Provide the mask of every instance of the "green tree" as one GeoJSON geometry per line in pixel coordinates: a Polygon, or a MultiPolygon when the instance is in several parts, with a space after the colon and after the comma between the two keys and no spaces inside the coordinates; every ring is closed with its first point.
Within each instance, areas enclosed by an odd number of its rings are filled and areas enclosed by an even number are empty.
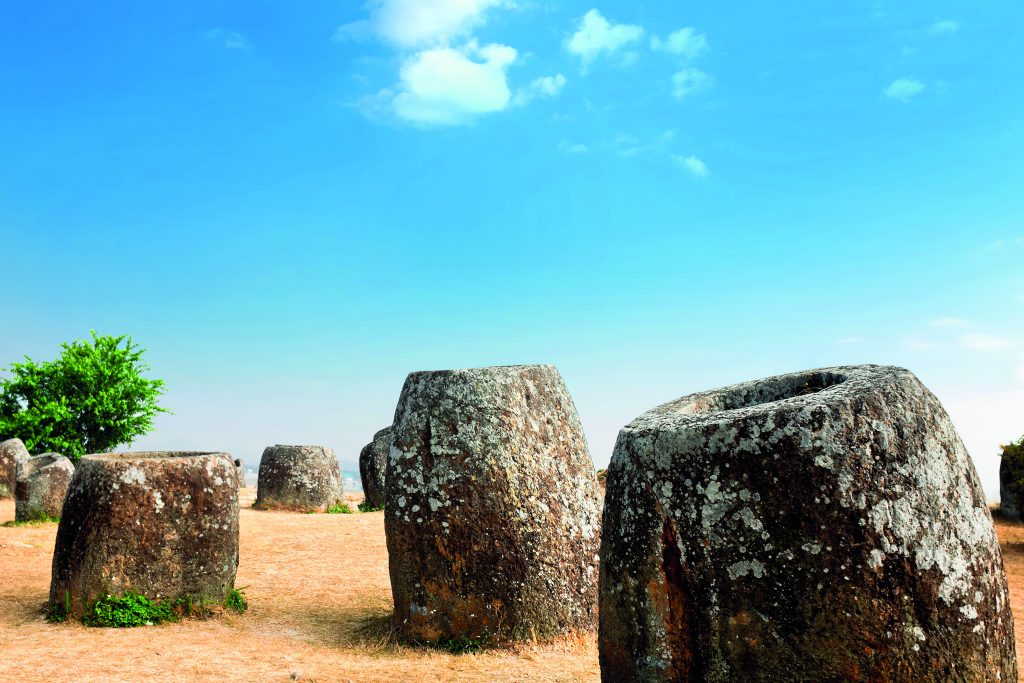
{"type": "Polygon", "coordinates": [[[1005,478],[1011,489],[1021,503],[1024,503],[1024,466],[1024,436],[1018,441],[1002,446],[1001,459],[1002,457],[1001,476],[1005,478]]]}
{"type": "Polygon", "coordinates": [[[167,411],[157,404],[163,392],[164,381],[142,377],[149,368],[142,360],[144,349],[137,346],[130,337],[98,335],[92,330],[91,339],[62,344],[62,354],[55,360],[38,363],[27,357],[23,363],[13,362],[8,371],[10,377],[0,380],[0,440],[17,437],[23,441],[30,452],[60,452],[77,462],[83,454],[106,452],[121,444],[129,444],[136,438],[153,430],[152,421],[156,414],[167,411]]]}

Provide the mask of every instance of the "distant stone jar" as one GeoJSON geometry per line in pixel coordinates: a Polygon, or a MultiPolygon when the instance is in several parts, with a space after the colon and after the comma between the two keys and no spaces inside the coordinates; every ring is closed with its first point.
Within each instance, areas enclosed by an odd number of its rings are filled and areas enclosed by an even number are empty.
{"type": "Polygon", "coordinates": [[[238,563],[238,471],[230,455],[223,453],[170,452],[140,452],[85,455],[80,461],[71,482],[56,537],[50,594],[51,608],[78,618],[97,600],[106,595],[121,595],[132,590],[153,599],[223,602],[233,587],[238,563]]]}
{"type": "Polygon", "coordinates": [[[407,639],[420,642],[483,638],[495,641],[531,640],[595,628],[599,506],[595,471],[573,402],[556,369],[547,365],[502,367],[413,373],[407,377],[396,411],[387,473],[385,523],[396,624],[407,639]]]}
{"type": "Polygon", "coordinates": [[[15,496],[18,463],[28,459],[29,453],[21,439],[14,438],[0,442],[0,499],[11,498],[15,496]]]}
{"type": "Polygon", "coordinates": [[[391,443],[392,427],[390,426],[375,433],[372,441],[361,450],[359,460],[360,476],[365,499],[365,504],[376,508],[383,507],[385,502],[385,485],[388,456],[391,443]]]}
{"type": "Polygon", "coordinates": [[[335,505],[344,505],[344,495],[340,469],[333,450],[322,446],[299,446],[277,445],[266,448],[262,456],[259,468],[256,499],[253,507],[265,509],[275,508],[323,512],[335,505]]]}
{"type": "Polygon", "coordinates": [[[57,518],[61,516],[63,505],[75,468],[72,462],[65,456],[54,453],[46,453],[18,463],[15,502],[16,521],[22,522],[57,518]]]}
{"type": "Polygon", "coordinates": [[[1017,680],[1013,624],[999,544],[974,466],[940,402],[909,371],[895,367],[853,366],[794,373],[687,396],[644,413],[620,432],[609,469],[601,552],[599,650],[603,681],[1013,681],[1017,680]]]}

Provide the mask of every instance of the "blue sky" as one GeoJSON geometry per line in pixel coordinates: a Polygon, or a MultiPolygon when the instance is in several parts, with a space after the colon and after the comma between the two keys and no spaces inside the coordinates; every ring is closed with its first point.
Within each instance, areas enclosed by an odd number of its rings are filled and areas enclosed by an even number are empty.
{"type": "Polygon", "coordinates": [[[555,363],[575,396],[597,465],[607,463],[617,430],[642,411],[683,394],[779,372],[838,363],[896,363],[913,369],[950,409],[994,498],[997,445],[1024,434],[1024,210],[1024,9],[1016,2],[703,3],[541,2],[483,0],[382,0],[365,5],[339,2],[69,3],[61,13],[32,2],[4,2],[0,16],[0,361],[54,356],[59,342],[97,331],[130,334],[147,347],[155,375],[167,379],[169,415],[137,447],[226,448],[254,465],[267,443],[326,442],[349,464],[374,431],[389,422],[405,374],[414,370],[529,362],[555,363]]]}

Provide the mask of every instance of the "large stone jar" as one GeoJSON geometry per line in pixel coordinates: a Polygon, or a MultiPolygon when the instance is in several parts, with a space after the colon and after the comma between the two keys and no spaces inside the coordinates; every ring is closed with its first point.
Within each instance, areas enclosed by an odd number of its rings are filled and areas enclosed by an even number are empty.
{"type": "Polygon", "coordinates": [[[276,508],[324,512],[334,505],[345,505],[342,479],[338,462],[332,449],[321,446],[299,446],[277,445],[265,449],[260,462],[257,486],[257,497],[253,507],[268,509],[276,508]]]}
{"type": "Polygon", "coordinates": [[[0,442],[0,499],[14,498],[16,485],[18,464],[28,459],[30,455],[21,439],[13,438],[0,442]]]}
{"type": "Polygon", "coordinates": [[[57,518],[61,517],[63,505],[75,468],[72,462],[65,456],[54,453],[46,453],[22,461],[18,464],[15,503],[16,521],[30,521],[57,518]]]}
{"type": "Polygon", "coordinates": [[[359,461],[360,476],[366,504],[376,508],[383,507],[385,500],[385,488],[387,465],[391,441],[392,427],[390,426],[375,433],[372,441],[365,446],[360,452],[359,461]]]}
{"type": "Polygon", "coordinates": [[[238,563],[238,471],[230,455],[223,453],[172,452],[138,452],[83,456],[74,474],[58,528],[53,563],[50,599],[52,607],[79,618],[100,597],[133,591],[159,600],[223,601],[233,587],[238,563]]]}
{"type": "Polygon", "coordinates": [[[854,366],[794,373],[687,396],[644,413],[620,432],[609,470],[601,552],[599,657],[604,681],[1017,681],[1012,618],[999,545],[975,468],[941,404],[909,371],[895,367],[854,366]]]}
{"type": "Polygon", "coordinates": [[[526,640],[595,628],[599,504],[595,472],[573,402],[556,369],[551,366],[515,366],[409,374],[396,409],[387,475],[385,523],[397,627],[412,641],[435,642],[456,639],[526,640]]]}

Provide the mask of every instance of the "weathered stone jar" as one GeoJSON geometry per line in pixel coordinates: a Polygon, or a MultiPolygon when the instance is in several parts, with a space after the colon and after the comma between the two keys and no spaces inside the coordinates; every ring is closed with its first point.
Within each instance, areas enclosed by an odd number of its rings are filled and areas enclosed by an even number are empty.
{"type": "Polygon", "coordinates": [[[434,642],[457,638],[487,638],[499,641],[541,638],[595,627],[599,509],[595,472],[573,402],[556,369],[551,366],[517,366],[416,373],[408,375],[396,411],[387,473],[385,523],[396,623],[407,639],[434,642]]]}
{"type": "Polygon", "coordinates": [[[79,618],[100,597],[134,591],[154,599],[222,602],[233,587],[238,561],[238,472],[230,455],[222,453],[170,452],[138,452],[83,456],[74,473],[58,529],[53,562],[50,602],[53,608],[79,618]]]}
{"type": "Polygon", "coordinates": [[[29,521],[49,519],[61,516],[63,505],[75,468],[71,461],[65,456],[54,453],[46,453],[18,463],[15,502],[16,521],[29,521]]]}
{"type": "Polygon", "coordinates": [[[389,426],[375,433],[372,441],[365,446],[360,453],[359,460],[360,475],[366,504],[373,507],[383,507],[385,500],[385,484],[388,458],[391,441],[392,427],[389,426]]]}
{"type": "Polygon", "coordinates": [[[19,439],[14,438],[0,442],[0,499],[14,498],[17,478],[17,467],[20,462],[27,460],[30,456],[23,442],[19,439]]]}
{"type": "Polygon", "coordinates": [[[601,552],[600,603],[600,658],[603,681],[1015,681],[1017,677],[1012,619],[1000,550],[976,471],[941,404],[909,371],[895,367],[859,366],[830,368],[780,376],[684,397],[643,414],[620,432],[609,470],[601,552]]]}
{"type": "Polygon", "coordinates": [[[276,508],[323,512],[332,506],[345,504],[342,479],[339,466],[333,450],[322,446],[297,446],[277,445],[266,448],[261,458],[258,475],[257,494],[254,507],[266,509],[276,508]]]}

